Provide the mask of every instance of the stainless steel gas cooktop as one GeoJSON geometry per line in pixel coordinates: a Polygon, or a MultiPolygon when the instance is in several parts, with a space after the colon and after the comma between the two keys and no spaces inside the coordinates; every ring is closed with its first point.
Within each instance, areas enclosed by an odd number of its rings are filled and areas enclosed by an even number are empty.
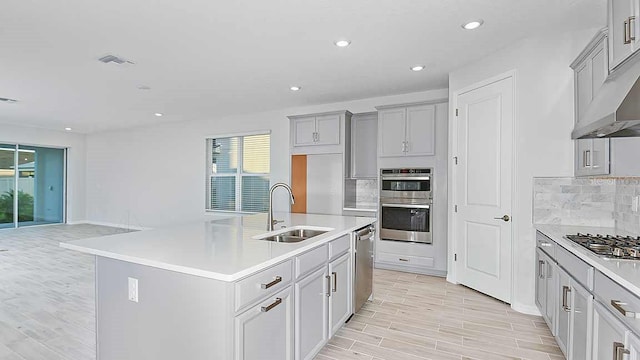
{"type": "Polygon", "coordinates": [[[575,235],[566,235],[566,238],[586,248],[601,257],[610,259],[629,260],[640,260],[640,237],[603,235],[599,234],[595,235],[579,233],[575,235]]]}

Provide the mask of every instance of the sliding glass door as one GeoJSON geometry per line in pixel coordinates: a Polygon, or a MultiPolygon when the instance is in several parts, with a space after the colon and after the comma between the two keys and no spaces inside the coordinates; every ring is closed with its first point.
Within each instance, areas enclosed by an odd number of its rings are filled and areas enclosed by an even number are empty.
{"type": "Polygon", "coordinates": [[[11,227],[58,223],[64,222],[65,174],[65,149],[60,149],[18,145],[0,145],[0,227],[11,227]]]}
{"type": "Polygon", "coordinates": [[[15,154],[16,146],[14,145],[0,144],[0,228],[14,227],[15,225],[14,213],[15,203],[13,195],[15,191],[16,180],[15,177],[15,154]]]}

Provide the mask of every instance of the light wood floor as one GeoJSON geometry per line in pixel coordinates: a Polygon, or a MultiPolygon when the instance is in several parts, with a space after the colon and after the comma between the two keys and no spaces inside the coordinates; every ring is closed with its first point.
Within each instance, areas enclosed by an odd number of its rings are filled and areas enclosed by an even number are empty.
{"type": "Polygon", "coordinates": [[[376,269],[374,273],[374,301],[365,305],[352,319],[321,351],[315,360],[344,359],[363,360],[476,359],[480,360],[507,359],[555,360],[564,358],[542,317],[516,313],[506,304],[463,286],[450,284],[441,278],[376,269]]]}
{"type": "MultiPolygon", "coordinates": [[[[497,359],[530,359],[535,360],[564,359],[541,317],[524,315],[511,311],[509,306],[464,287],[446,283],[444,279],[398,272],[375,270],[374,301],[363,308],[331,341],[315,359],[320,360],[335,359],[339,360],[470,359],[486,360],[497,359]]],[[[57,225],[0,231],[0,360],[95,360],[94,262],[92,256],[60,248],[58,242],[124,232],[127,230],[89,225],[57,225]]]]}
{"type": "Polygon", "coordinates": [[[124,232],[127,230],[91,225],[54,225],[50,226],[0,230],[0,360],[95,360],[95,330],[94,261],[92,256],[60,248],[59,242],[124,232]]]}

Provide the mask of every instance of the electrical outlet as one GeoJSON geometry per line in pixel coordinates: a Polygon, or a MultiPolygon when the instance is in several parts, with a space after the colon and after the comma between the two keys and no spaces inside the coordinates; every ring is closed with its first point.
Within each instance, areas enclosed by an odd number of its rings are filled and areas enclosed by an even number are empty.
{"type": "Polygon", "coordinates": [[[138,279],[129,277],[128,280],[128,298],[129,300],[137,303],[138,301],[138,279]]]}
{"type": "Polygon", "coordinates": [[[640,196],[634,196],[632,199],[632,212],[637,213],[639,210],[640,196]]]}

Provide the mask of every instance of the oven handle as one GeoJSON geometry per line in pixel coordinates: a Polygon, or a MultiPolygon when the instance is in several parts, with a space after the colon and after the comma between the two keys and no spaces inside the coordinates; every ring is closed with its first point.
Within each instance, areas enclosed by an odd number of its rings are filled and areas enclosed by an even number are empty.
{"type": "Polygon", "coordinates": [[[418,180],[416,181],[426,180],[430,180],[430,177],[428,176],[414,177],[405,176],[393,177],[389,177],[383,176],[382,179],[384,181],[396,180],[407,181],[418,180]]]}
{"type": "Polygon", "coordinates": [[[384,203],[380,205],[383,207],[389,207],[406,208],[413,209],[411,208],[420,209],[430,209],[430,205],[425,205],[405,204],[396,204],[384,203]]]}

